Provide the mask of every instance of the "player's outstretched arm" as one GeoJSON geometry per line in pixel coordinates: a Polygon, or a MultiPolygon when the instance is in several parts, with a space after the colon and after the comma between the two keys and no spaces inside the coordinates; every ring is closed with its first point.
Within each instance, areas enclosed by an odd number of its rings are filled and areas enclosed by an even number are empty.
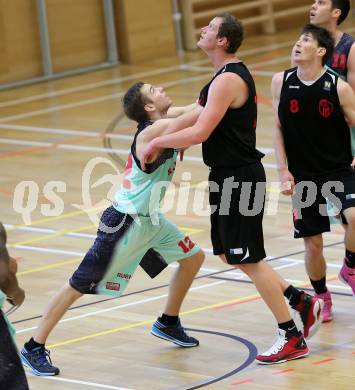
{"type": "Polygon", "coordinates": [[[223,117],[225,113],[234,101],[241,90],[247,88],[244,81],[237,75],[230,73],[224,73],[216,78],[213,82],[210,89],[206,106],[200,109],[201,111],[195,124],[182,130],[158,137],[152,141],[152,147],[157,148],[185,148],[205,141],[211,134],[223,117]]]}
{"type": "Polygon", "coordinates": [[[195,109],[198,105],[198,103],[193,103],[185,106],[181,106],[179,107],[173,106],[168,109],[167,116],[169,118],[175,118],[187,113],[195,109]]]}

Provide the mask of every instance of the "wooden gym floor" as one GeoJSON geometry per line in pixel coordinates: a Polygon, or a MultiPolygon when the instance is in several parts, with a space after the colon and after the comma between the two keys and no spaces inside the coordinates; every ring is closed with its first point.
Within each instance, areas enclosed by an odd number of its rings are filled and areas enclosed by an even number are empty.
{"type": "MultiPolygon", "coordinates": [[[[184,303],[181,315],[183,323],[201,341],[198,348],[180,349],[149,334],[150,326],[163,308],[168,289],[167,285],[174,269],[170,267],[156,279],[151,280],[139,269],[122,298],[109,300],[104,296],[85,296],[74,305],[50,336],[48,344],[54,364],[60,367],[62,375],[52,378],[28,377],[31,389],[91,389],[179,390],[206,387],[217,390],[239,388],[262,389],[350,389],[355,380],[355,340],[354,303],[350,289],[339,282],[337,275],[344,253],[342,227],[336,226],[325,238],[328,267],[328,285],[334,296],[334,321],[323,325],[317,335],[310,340],[311,355],[307,358],[275,366],[259,366],[254,361],[256,349],[260,352],[270,347],[276,336],[276,322],[248,279],[210,254],[209,216],[198,216],[192,207],[200,208],[200,215],[206,202],[207,169],[202,163],[200,147],[193,147],[186,154],[185,162],[179,164],[167,200],[167,215],[207,251],[207,258],[184,303]],[[190,190],[177,191],[184,172],[191,172],[190,190]],[[187,213],[175,212],[178,195],[187,200],[187,213]]],[[[120,66],[112,69],[11,90],[0,93],[1,221],[7,225],[10,253],[19,260],[19,281],[27,293],[25,304],[11,317],[18,331],[17,341],[20,347],[31,335],[48,300],[67,280],[91,244],[95,234],[97,217],[121,182],[122,166],[110,159],[108,152],[124,160],[132,139],[135,124],[123,118],[116,127],[113,138],[104,137],[104,131],[110,121],[121,112],[120,99],[124,91],[133,83],[140,80],[164,86],[177,106],[195,101],[202,85],[209,80],[212,70],[204,53],[187,53],[182,59],[162,59],[136,66],[120,66]],[[63,210],[53,208],[54,195],[49,191],[53,181],[61,182],[54,191],[63,201],[63,210]],[[32,181],[29,199],[22,197],[19,182],[32,181]],[[83,190],[83,175],[86,179],[87,190],[83,190]],[[109,140],[113,149],[107,149],[109,140]]],[[[292,32],[246,39],[239,55],[253,71],[259,95],[258,145],[266,154],[264,161],[269,183],[269,190],[264,226],[267,252],[272,265],[292,283],[309,288],[303,262],[303,243],[293,239],[290,198],[280,196],[279,202],[271,183],[277,180],[272,147],[273,120],[269,88],[272,74],[289,67],[290,49],[299,31],[292,32]]],[[[346,31],[355,32],[351,18],[346,26],[346,31]]]]}

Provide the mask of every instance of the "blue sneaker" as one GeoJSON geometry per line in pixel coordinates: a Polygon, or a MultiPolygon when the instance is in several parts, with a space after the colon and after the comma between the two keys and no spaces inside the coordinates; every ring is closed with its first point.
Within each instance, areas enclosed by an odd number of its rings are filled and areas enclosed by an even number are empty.
{"type": "Polygon", "coordinates": [[[60,371],[58,368],[53,366],[50,357],[50,351],[42,347],[38,347],[31,351],[27,351],[25,347],[20,351],[20,357],[24,365],[32,370],[33,373],[38,376],[51,376],[58,375],[60,371]]]}
{"type": "Polygon", "coordinates": [[[161,323],[158,318],[152,326],[151,330],[151,334],[155,336],[174,343],[175,344],[185,348],[194,347],[199,345],[199,341],[196,339],[187,335],[179,320],[178,321],[177,325],[167,326],[161,323]]]}

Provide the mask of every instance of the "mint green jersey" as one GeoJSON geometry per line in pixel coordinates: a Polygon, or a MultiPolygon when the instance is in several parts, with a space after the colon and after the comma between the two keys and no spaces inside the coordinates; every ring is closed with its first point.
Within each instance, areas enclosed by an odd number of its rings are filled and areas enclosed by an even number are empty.
{"type": "MultiPolygon", "coordinates": [[[[5,314],[4,313],[4,318],[7,324],[8,328],[8,329],[12,337],[14,337],[16,332],[15,329],[5,314]]],[[[0,291],[0,310],[2,309],[5,298],[5,296],[1,290],[0,291]]]]}
{"type": "Polygon", "coordinates": [[[5,300],[5,296],[1,290],[0,291],[0,310],[2,309],[4,300],[5,300]]]}
{"type": "Polygon", "coordinates": [[[122,185],[120,191],[116,194],[113,206],[122,213],[145,216],[155,215],[159,214],[160,204],[172,179],[176,164],[177,152],[173,149],[165,149],[159,157],[152,163],[147,165],[147,171],[141,171],[140,163],[136,155],[135,150],[136,138],[138,134],[151,124],[151,122],[145,122],[138,125],[138,129],[134,139],[125,169],[122,185]]]}

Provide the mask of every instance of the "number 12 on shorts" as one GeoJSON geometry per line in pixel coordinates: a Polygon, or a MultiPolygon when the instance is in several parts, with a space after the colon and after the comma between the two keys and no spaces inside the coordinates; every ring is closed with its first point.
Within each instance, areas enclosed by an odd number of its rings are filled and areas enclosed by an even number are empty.
{"type": "Polygon", "coordinates": [[[193,249],[195,245],[187,235],[184,239],[178,242],[178,246],[183,250],[183,253],[187,253],[188,252],[192,249],[193,249]]]}

